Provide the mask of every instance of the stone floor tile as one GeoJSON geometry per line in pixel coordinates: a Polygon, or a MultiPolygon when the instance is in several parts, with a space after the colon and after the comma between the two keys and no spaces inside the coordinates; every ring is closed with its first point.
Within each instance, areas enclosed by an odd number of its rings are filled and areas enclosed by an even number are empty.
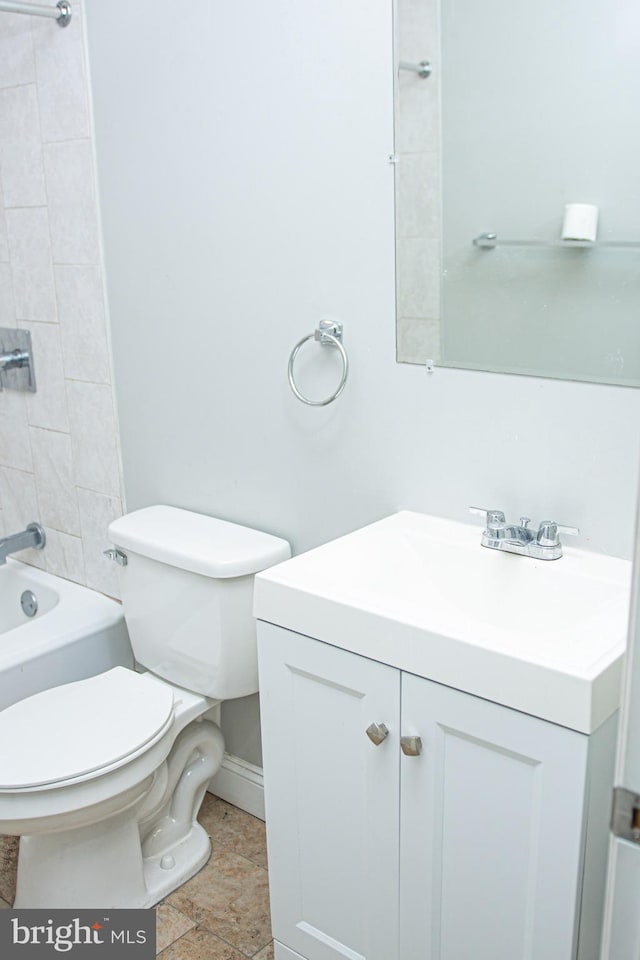
{"type": "Polygon", "coordinates": [[[211,838],[214,849],[227,849],[256,863],[266,869],[267,861],[265,823],[261,820],[207,792],[198,819],[211,838]]]}
{"type": "Polygon", "coordinates": [[[159,953],[187,932],[196,926],[196,922],[167,903],[161,903],[156,909],[156,953],[159,953]]]}
{"type": "Polygon", "coordinates": [[[159,956],[160,960],[246,960],[246,956],[240,953],[229,944],[203,928],[197,928],[188,932],[168,946],[159,956]]]}
{"type": "Polygon", "coordinates": [[[13,905],[15,897],[18,850],[19,846],[19,837],[0,835],[0,898],[13,905]]]}
{"type": "MultiPolygon", "coordinates": [[[[206,929],[201,938],[203,944],[207,939],[204,933],[213,933],[213,943],[218,953],[212,954],[212,960],[228,960],[224,950],[231,950],[228,956],[234,960],[237,950],[248,956],[258,954],[260,960],[272,960],[273,950],[269,943],[271,937],[269,911],[265,827],[262,821],[214,796],[207,793],[199,819],[212,838],[214,857],[204,869],[157,908],[157,951],[165,957],[172,946],[185,938],[187,932],[193,939],[181,946],[185,959],[197,958],[202,945],[192,930],[199,921],[206,929]],[[226,947],[225,940],[234,945],[226,947]]],[[[0,909],[10,908],[14,902],[19,838],[0,835],[0,909]]],[[[169,960],[182,960],[182,953],[177,953],[169,960]]]]}
{"type": "Polygon", "coordinates": [[[259,953],[255,954],[253,960],[274,960],[274,946],[273,941],[262,949],[259,953]]]}
{"type": "Polygon", "coordinates": [[[246,955],[251,956],[267,945],[272,939],[270,921],[267,871],[245,858],[237,855],[228,850],[216,850],[207,866],[193,878],[167,898],[168,903],[246,955]]]}

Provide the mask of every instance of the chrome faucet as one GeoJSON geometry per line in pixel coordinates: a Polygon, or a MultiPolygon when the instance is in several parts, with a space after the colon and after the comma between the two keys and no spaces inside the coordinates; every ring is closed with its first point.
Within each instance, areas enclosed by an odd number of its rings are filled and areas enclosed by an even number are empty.
{"type": "Polygon", "coordinates": [[[30,548],[41,549],[45,546],[46,540],[46,535],[44,530],[40,524],[36,523],[31,523],[23,531],[6,537],[0,538],[0,565],[5,564],[8,555],[24,549],[30,548]]]}
{"type": "Polygon", "coordinates": [[[543,560],[555,560],[562,557],[562,545],[558,534],[578,535],[580,529],[559,524],[555,521],[545,520],[540,523],[537,533],[529,528],[530,518],[522,516],[518,524],[507,524],[504,513],[499,510],[487,510],[482,508],[470,507],[470,513],[486,517],[486,526],[481,538],[481,546],[543,560]]]}
{"type": "Polygon", "coordinates": [[[0,371],[15,369],[20,369],[30,364],[30,355],[27,351],[23,351],[16,349],[4,353],[0,353],[0,371]]]}
{"type": "Polygon", "coordinates": [[[29,331],[16,328],[8,328],[0,327],[0,391],[6,388],[35,392],[36,387],[31,338],[29,331]]]}

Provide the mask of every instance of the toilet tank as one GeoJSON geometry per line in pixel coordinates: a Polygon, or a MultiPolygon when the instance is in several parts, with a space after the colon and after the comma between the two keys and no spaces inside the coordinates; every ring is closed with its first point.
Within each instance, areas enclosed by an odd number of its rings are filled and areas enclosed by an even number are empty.
{"type": "Polygon", "coordinates": [[[221,701],[258,692],[256,627],[252,612],[254,574],[291,556],[288,542],[250,528],[170,506],[157,505],[132,512],[109,524],[109,538],[117,549],[126,555],[126,565],[118,567],[121,597],[135,659],[149,671],[187,689],[221,701]]]}

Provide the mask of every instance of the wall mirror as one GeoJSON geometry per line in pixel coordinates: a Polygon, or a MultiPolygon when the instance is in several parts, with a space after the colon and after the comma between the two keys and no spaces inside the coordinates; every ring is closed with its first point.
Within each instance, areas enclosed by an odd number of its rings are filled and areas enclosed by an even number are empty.
{"type": "Polygon", "coordinates": [[[397,360],[483,370],[635,386],[640,385],[640,141],[636,93],[640,88],[640,14],[635,0],[547,0],[395,0],[395,63],[396,67],[395,116],[397,331],[397,360]],[[577,204],[587,205],[591,221],[576,228],[577,204]]]}

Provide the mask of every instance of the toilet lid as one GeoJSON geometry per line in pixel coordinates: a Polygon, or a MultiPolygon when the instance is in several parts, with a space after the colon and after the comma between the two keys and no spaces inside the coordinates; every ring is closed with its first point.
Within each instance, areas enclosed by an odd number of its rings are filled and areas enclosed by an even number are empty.
{"type": "Polygon", "coordinates": [[[104,768],[115,764],[157,741],[171,724],[173,716],[173,693],[171,687],[146,674],[139,674],[123,667],[116,667],[97,676],[52,688],[22,700],[0,712],[0,791],[41,786],[98,774],[104,768]]]}

